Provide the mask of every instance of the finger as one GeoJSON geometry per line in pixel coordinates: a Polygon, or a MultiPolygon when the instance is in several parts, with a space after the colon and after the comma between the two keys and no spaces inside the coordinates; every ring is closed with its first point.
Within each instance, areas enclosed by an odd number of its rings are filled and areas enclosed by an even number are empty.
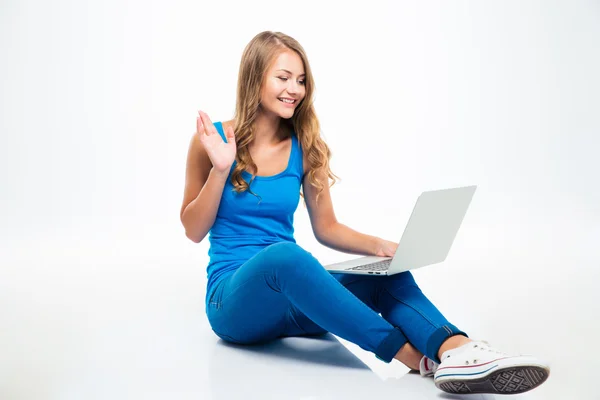
{"type": "Polygon", "coordinates": [[[206,135],[210,135],[209,128],[206,123],[207,118],[204,117],[205,113],[200,110],[198,110],[199,118],[199,122],[202,126],[202,130],[201,133],[203,133],[206,135]]]}
{"type": "Polygon", "coordinates": [[[228,144],[229,143],[235,143],[235,136],[234,132],[233,127],[229,126],[225,131],[228,144]]]}
{"type": "Polygon", "coordinates": [[[218,133],[212,122],[208,116],[207,114],[202,111],[199,111],[200,116],[204,125],[204,129],[207,136],[208,135],[217,134],[218,133]]]}
{"type": "Polygon", "coordinates": [[[197,120],[197,130],[198,134],[204,134],[204,126],[200,117],[198,115],[197,120]]]}

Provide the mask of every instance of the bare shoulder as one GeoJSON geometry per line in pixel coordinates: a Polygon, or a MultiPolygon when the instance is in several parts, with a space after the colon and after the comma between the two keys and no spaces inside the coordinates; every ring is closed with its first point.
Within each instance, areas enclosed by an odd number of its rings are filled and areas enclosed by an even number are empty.
{"type": "Polygon", "coordinates": [[[307,155],[304,151],[303,153],[303,174],[305,175],[308,171],[310,166],[308,160],[307,155]]]}
{"type": "Polygon", "coordinates": [[[205,149],[200,137],[200,133],[196,131],[191,136],[188,151],[188,164],[205,166],[212,167],[212,164],[205,149]]]}
{"type": "Polygon", "coordinates": [[[199,132],[194,132],[190,139],[186,162],[185,183],[183,202],[180,211],[180,217],[182,217],[186,208],[194,198],[196,198],[208,178],[208,174],[213,166],[201,140],[199,132]]]}
{"type": "Polygon", "coordinates": [[[230,120],[228,121],[222,121],[223,130],[224,130],[230,127],[233,129],[234,127],[235,122],[234,120],[230,120]]]}

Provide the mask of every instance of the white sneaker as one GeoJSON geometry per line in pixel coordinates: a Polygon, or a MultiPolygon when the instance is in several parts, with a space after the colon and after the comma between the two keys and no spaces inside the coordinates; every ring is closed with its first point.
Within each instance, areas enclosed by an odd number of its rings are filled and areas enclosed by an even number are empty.
{"type": "Polygon", "coordinates": [[[446,392],[463,394],[474,393],[513,394],[525,392],[539,386],[549,377],[550,367],[532,356],[511,356],[500,352],[490,347],[484,342],[478,342],[470,342],[458,348],[446,351],[442,356],[441,362],[434,375],[435,386],[446,392]]]}
{"type": "Polygon", "coordinates": [[[438,364],[433,361],[424,355],[420,361],[420,363],[419,368],[421,376],[426,377],[433,376],[438,368],[438,364]]]}

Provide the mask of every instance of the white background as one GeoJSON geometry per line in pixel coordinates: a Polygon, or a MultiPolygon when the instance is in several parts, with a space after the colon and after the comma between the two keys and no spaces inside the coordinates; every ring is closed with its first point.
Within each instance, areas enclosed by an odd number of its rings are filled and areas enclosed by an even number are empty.
{"type": "MultiPolygon", "coordinates": [[[[2,1],[0,13],[0,399],[122,398],[167,398],[178,390],[179,398],[198,398],[211,366],[205,356],[217,343],[202,313],[208,243],[195,244],[187,240],[179,220],[187,150],[199,108],[215,121],[230,119],[234,111],[237,74],[242,50],[252,37],[263,30],[281,31],[295,37],[307,51],[316,82],[316,108],[325,137],[333,153],[332,168],[343,180],[331,189],[338,220],[362,232],[398,241],[417,196],[424,190],[475,184],[479,186],[447,262],[415,272],[424,291],[458,326],[506,351],[531,352],[552,362],[553,373],[538,398],[597,398],[590,380],[598,359],[600,202],[598,147],[600,96],[600,4],[596,1],[407,1],[331,2],[69,1],[2,1]]],[[[296,240],[325,263],[352,257],[322,247],[313,239],[305,207],[301,204],[296,215],[296,240]]],[[[343,343],[382,377],[396,373],[349,343],[343,343]]],[[[290,398],[328,398],[312,386],[308,393],[287,392],[290,398]]],[[[215,399],[222,381],[209,381],[215,399]]]]}

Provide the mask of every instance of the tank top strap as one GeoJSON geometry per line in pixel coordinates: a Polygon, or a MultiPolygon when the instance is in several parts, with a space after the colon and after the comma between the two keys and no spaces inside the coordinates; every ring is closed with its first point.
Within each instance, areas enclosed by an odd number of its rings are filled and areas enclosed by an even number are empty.
{"type": "Polygon", "coordinates": [[[303,154],[300,142],[299,141],[295,132],[294,132],[292,136],[292,152],[294,153],[290,160],[294,163],[292,167],[294,172],[298,175],[301,180],[303,176],[303,154]]]}
{"type": "Polygon", "coordinates": [[[213,124],[222,138],[225,143],[227,143],[227,141],[222,124],[222,122],[218,121],[220,122],[214,122],[213,124]]]}

